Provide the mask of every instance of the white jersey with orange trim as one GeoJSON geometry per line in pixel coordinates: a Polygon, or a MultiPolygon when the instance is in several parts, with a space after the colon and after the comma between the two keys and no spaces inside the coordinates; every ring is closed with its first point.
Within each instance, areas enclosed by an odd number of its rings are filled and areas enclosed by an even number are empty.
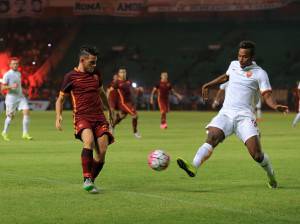
{"type": "Polygon", "coordinates": [[[4,74],[3,78],[2,83],[6,85],[11,86],[14,84],[17,86],[15,89],[10,89],[7,94],[5,100],[6,103],[13,103],[20,100],[20,98],[23,98],[24,96],[22,91],[21,80],[21,74],[19,71],[15,71],[11,69],[9,71],[4,74]]]}
{"type": "Polygon", "coordinates": [[[238,115],[249,116],[253,117],[254,115],[255,101],[257,104],[257,96],[260,92],[262,95],[266,92],[272,90],[267,73],[253,61],[252,65],[242,68],[241,67],[239,61],[232,61],[226,73],[229,77],[228,86],[226,89],[225,98],[222,108],[220,112],[224,112],[227,114],[231,114],[233,118],[238,115]]]}

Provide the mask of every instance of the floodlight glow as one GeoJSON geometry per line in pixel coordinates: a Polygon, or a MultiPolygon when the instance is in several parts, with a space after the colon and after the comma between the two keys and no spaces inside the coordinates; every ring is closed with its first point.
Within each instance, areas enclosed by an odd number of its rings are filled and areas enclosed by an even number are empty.
{"type": "Polygon", "coordinates": [[[137,83],[133,82],[132,85],[133,88],[136,88],[137,87],[137,83]]]}

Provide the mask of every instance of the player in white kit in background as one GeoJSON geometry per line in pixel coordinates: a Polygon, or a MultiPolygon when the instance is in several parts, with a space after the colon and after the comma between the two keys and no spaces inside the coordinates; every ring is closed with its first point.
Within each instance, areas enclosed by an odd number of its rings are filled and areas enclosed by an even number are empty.
{"type": "Polygon", "coordinates": [[[219,112],[206,127],[208,135],[206,141],[198,150],[191,165],[181,158],[176,159],[178,164],[191,178],[195,176],[200,165],[211,156],[215,147],[227,137],[234,133],[239,138],[243,141],[253,159],[266,171],[269,180],[267,185],[271,188],[277,188],[277,182],[269,157],[262,150],[260,142],[259,133],[255,119],[254,106],[253,102],[259,90],[266,103],[272,109],[283,112],[288,112],[288,107],[276,103],[272,96],[272,91],[267,73],[253,61],[255,52],[255,44],[250,41],[242,41],[239,46],[238,55],[238,61],[232,61],[226,73],[206,84],[202,88],[203,99],[208,100],[208,88],[225,82],[229,80],[228,86],[226,90],[224,103],[222,108],[219,112]]]}
{"type": "Polygon", "coordinates": [[[6,117],[4,125],[4,128],[2,132],[2,136],[5,141],[10,141],[8,133],[9,126],[16,113],[17,110],[23,110],[23,133],[22,138],[26,140],[32,140],[32,137],[28,134],[29,118],[29,106],[27,100],[23,94],[21,83],[21,74],[18,70],[19,64],[19,60],[16,58],[11,58],[9,66],[10,66],[10,70],[4,74],[2,82],[2,90],[6,90],[7,92],[5,99],[6,113],[6,117]]]}
{"type": "Polygon", "coordinates": [[[298,103],[298,108],[296,116],[293,121],[292,126],[293,127],[295,127],[298,122],[299,122],[300,118],[300,81],[299,81],[297,89],[297,94],[299,102],[298,103]]]}

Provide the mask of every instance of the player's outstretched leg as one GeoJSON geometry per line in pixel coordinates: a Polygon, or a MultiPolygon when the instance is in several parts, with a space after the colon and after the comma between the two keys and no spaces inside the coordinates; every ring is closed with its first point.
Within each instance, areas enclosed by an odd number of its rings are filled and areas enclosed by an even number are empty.
{"type": "Polygon", "coordinates": [[[10,122],[11,124],[12,117],[10,116],[6,116],[6,118],[4,124],[4,128],[1,135],[2,135],[3,140],[6,141],[10,141],[10,138],[9,138],[7,133],[9,128],[10,122]]]}
{"type": "Polygon", "coordinates": [[[22,138],[25,140],[31,140],[34,138],[30,136],[28,132],[30,119],[29,118],[29,110],[23,110],[23,133],[22,138]]]}
{"type": "Polygon", "coordinates": [[[138,139],[140,139],[142,137],[140,133],[139,133],[137,129],[138,121],[138,116],[136,115],[132,117],[132,124],[134,136],[138,139]]]}
{"type": "Polygon", "coordinates": [[[161,123],[160,128],[163,129],[167,129],[166,114],[167,113],[163,112],[161,114],[161,123]]]}
{"type": "Polygon", "coordinates": [[[185,159],[179,158],[177,159],[177,163],[179,167],[186,171],[186,172],[190,177],[194,177],[196,175],[197,171],[197,170],[203,162],[207,160],[211,155],[213,151],[213,146],[207,143],[204,143],[198,150],[196,154],[192,163],[191,164],[184,160],[185,159]]]}
{"type": "Polygon", "coordinates": [[[253,136],[249,138],[245,143],[247,147],[249,152],[252,157],[266,172],[269,180],[267,185],[268,185],[269,188],[277,188],[278,184],[275,177],[275,173],[273,169],[272,165],[268,156],[268,155],[262,152],[259,137],[257,136],[253,136]]]}
{"type": "Polygon", "coordinates": [[[197,169],[212,155],[213,150],[218,144],[220,142],[224,140],[225,136],[222,130],[218,128],[212,127],[208,127],[207,133],[208,133],[207,139],[205,143],[201,146],[199,148],[194,158],[192,163],[188,163],[188,162],[181,158],[178,158],[177,161],[178,166],[186,172],[190,177],[194,177],[197,173],[197,169]]]}
{"type": "Polygon", "coordinates": [[[264,157],[263,160],[259,163],[261,167],[265,170],[269,179],[268,183],[267,184],[269,188],[277,188],[278,184],[276,179],[274,169],[273,171],[272,165],[267,154],[264,153],[264,157]]]}
{"type": "Polygon", "coordinates": [[[197,171],[196,167],[194,167],[194,166],[183,159],[181,158],[177,158],[177,162],[178,166],[186,172],[190,177],[194,177],[195,176],[197,171]]]}
{"type": "Polygon", "coordinates": [[[300,118],[300,113],[297,113],[297,114],[294,120],[293,119],[292,127],[295,127],[298,122],[299,122],[300,118]]]}

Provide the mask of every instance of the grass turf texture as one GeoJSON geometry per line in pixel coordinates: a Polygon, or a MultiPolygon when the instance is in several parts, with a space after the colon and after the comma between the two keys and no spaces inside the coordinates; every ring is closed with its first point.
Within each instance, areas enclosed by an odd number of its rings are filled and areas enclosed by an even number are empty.
{"type": "MultiPolygon", "coordinates": [[[[210,160],[202,167],[195,178],[190,178],[176,166],[176,157],[181,156],[188,160],[192,159],[198,147],[205,140],[204,126],[216,113],[192,112],[171,112],[168,117],[169,130],[159,130],[159,112],[140,112],[139,126],[143,139],[134,139],[131,128],[131,119],[127,118],[117,128],[115,134],[116,142],[108,148],[105,168],[96,182],[103,192],[97,195],[90,195],[82,189],[81,167],[80,163],[81,143],[73,138],[72,119],[70,112],[64,112],[64,132],[57,132],[54,127],[54,112],[32,112],[32,121],[30,131],[35,141],[25,141],[21,139],[21,113],[13,122],[9,131],[11,142],[0,141],[0,215],[1,223],[73,223],[152,223],[244,223],[300,223],[300,162],[299,143],[300,125],[294,129],[290,126],[295,114],[284,116],[279,113],[263,113],[263,122],[259,124],[262,135],[263,148],[269,155],[276,171],[279,184],[279,189],[268,189],[266,174],[251,158],[240,140],[233,136],[218,146],[210,160]],[[147,164],[147,154],[154,149],[164,149],[171,157],[170,167],[165,171],[157,172],[150,169],[147,164]]],[[[4,116],[2,112],[0,125],[2,129],[4,116]]]]}

